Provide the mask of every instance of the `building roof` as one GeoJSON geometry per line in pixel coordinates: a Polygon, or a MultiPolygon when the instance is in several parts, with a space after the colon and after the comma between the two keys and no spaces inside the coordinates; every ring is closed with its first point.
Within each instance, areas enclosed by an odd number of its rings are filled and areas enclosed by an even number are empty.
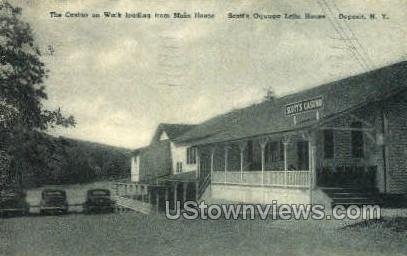
{"type": "Polygon", "coordinates": [[[160,123],[156,130],[152,139],[149,145],[135,149],[133,152],[135,154],[139,154],[144,151],[149,150],[150,145],[156,144],[160,142],[160,137],[164,131],[168,137],[169,141],[175,141],[176,137],[177,138],[189,130],[195,127],[197,125],[189,124],[178,124],[160,123]]]}
{"type": "Polygon", "coordinates": [[[243,138],[269,134],[278,133],[300,129],[314,125],[322,120],[365,105],[374,102],[379,101],[394,95],[407,88],[407,61],[397,63],[371,71],[302,91],[282,97],[267,101],[220,115],[208,120],[196,126],[174,140],[178,143],[185,144],[207,144],[225,141],[237,140],[243,138]],[[323,99],[323,107],[318,110],[319,118],[315,118],[315,110],[298,116],[299,120],[294,124],[293,116],[286,115],[286,105],[320,97],[323,99]]]}
{"type": "Polygon", "coordinates": [[[156,130],[156,131],[153,137],[152,142],[158,141],[159,140],[162,133],[163,132],[165,132],[170,140],[174,140],[186,132],[194,127],[195,127],[195,125],[189,124],[177,124],[161,123],[156,130]]]}
{"type": "Polygon", "coordinates": [[[173,181],[186,182],[191,181],[191,182],[196,180],[196,172],[194,171],[189,171],[191,172],[187,172],[175,174],[159,177],[158,180],[160,182],[173,181]]]}

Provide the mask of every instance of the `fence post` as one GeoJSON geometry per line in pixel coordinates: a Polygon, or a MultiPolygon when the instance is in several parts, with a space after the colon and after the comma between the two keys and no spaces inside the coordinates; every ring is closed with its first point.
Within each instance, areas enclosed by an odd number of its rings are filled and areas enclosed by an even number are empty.
{"type": "Polygon", "coordinates": [[[151,195],[151,193],[149,191],[147,186],[147,193],[148,203],[151,204],[152,204],[151,195]]]}
{"type": "Polygon", "coordinates": [[[139,191],[139,185],[137,184],[135,184],[135,197],[138,201],[139,191]]]}
{"type": "Polygon", "coordinates": [[[144,196],[144,191],[145,185],[140,185],[141,196],[141,200],[143,203],[145,199],[144,196]]]}
{"type": "MultiPolygon", "coordinates": [[[[198,202],[199,198],[199,185],[197,181],[195,184],[195,191],[196,189],[195,198],[196,202],[198,202]]],[[[186,191],[182,191],[184,192],[184,196],[186,197],[186,191]]]]}
{"type": "Polygon", "coordinates": [[[165,191],[165,207],[167,205],[167,201],[168,203],[169,204],[168,200],[169,196],[168,186],[167,188],[166,186],[165,191]]]}
{"type": "Polygon", "coordinates": [[[183,183],[183,202],[185,203],[187,199],[186,196],[187,198],[187,193],[188,183],[183,183]]]}
{"type": "Polygon", "coordinates": [[[174,185],[174,197],[173,195],[174,199],[173,198],[174,202],[174,209],[176,212],[177,208],[176,210],[177,204],[177,189],[178,185],[176,182],[174,185]]]}

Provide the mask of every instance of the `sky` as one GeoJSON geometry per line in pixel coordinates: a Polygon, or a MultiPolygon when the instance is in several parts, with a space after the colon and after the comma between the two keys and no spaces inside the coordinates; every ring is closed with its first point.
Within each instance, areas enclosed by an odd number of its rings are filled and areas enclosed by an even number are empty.
{"type": "Polygon", "coordinates": [[[12,0],[12,4],[23,8],[22,18],[32,26],[36,42],[43,53],[42,60],[49,70],[49,77],[45,82],[48,99],[43,105],[47,108],[61,108],[64,113],[73,115],[78,123],[75,128],[60,128],[49,130],[51,134],[129,148],[136,148],[148,144],[158,123],[198,123],[225,112],[261,101],[270,87],[280,96],[360,73],[406,59],[407,45],[406,19],[407,5],[404,0],[382,1],[375,0],[357,1],[312,0],[224,1],[207,0],[201,1],[89,0],[85,1],[67,0],[12,0]],[[216,14],[214,19],[170,19],[60,18],[50,18],[51,11],[61,12],[102,13],[108,11],[126,13],[151,13],[196,12],[216,14]],[[228,12],[235,13],[287,14],[298,13],[326,14],[333,19],[309,20],[289,20],[227,19],[228,12]],[[341,20],[337,18],[339,13],[352,15],[376,13],[378,18],[374,20],[341,20]],[[389,19],[383,20],[380,14],[386,14],[389,19]]]}

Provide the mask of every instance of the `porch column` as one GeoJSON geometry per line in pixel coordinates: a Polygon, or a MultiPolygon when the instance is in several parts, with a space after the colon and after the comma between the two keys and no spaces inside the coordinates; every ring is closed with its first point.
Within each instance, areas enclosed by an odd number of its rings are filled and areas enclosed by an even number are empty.
{"type": "Polygon", "coordinates": [[[287,141],[283,141],[284,153],[284,181],[286,186],[288,184],[287,179],[287,172],[288,168],[287,163],[287,147],[288,143],[287,141]]]}
{"type": "Polygon", "coordinates": [[[213,177],[214,165],[214,161],[215,147],[212,147],[211,150],[210,167],[210,169],[211,181],[213,177]]]}
{"type": "Polygon", "coordinates": [[[287,185],[288,183],[288,172],[287,174],[288,168],[287,151],[288,146],[289,142],[289,138],[288,136],[284,136],[282,140],[283,146],[283,150],[284,170],[284,184],[287,185]]]}
{"type": "Polygon", "coordinates": [[[389,134],[388,129],[388,119],[386,111],[382,109],[382,113],[383,125],[382,129],[383,135],[383,145],[382,145],[384,165],[383,175],[383,192],[386,193],[387,191],[388,186],[387,183],[387,174],[390,168],[389,161],[389,148],[388,144],[386,140],[389,134]]]}
{"type": "Polygon", "coordinates": [[[316,134],[312,133],[308,136],[308,146],[309,164],[309,168],[308,166],[309,172],[309,184],[310,200],[310,204],[312,204],[312,190],[314,189],[315,185],[316,178],[314,177],[316,173],[315,168],[316,167],[315,160],[316,147],[315,142],[315,135],[316,134]]]}
{"type": "Polygon", "coordinates": [[[267,142],[267,138],[263,139],[260,140],[261,154],[261,166],[262,179],[261,181],[263,186],[264,184],[264,179],[265,163],[265,149],[267,142]]]}
{"type": "Polygon", "coordinates": [[[225,146],[224,151],[225,149],[224,156],[225,160],[224,171],[224,182],[226,185],[227,180],[227,176],[228,162],[228,146],[225,146]]]}
{"type": "Polygon", "coordinates": [[[200,164],[200,156],[199,151],[197,146],[196,148],[196,161],[197,167],[196,178],[199,179],[200,177],[200,170],[201,172],[200,167],[201,169],[200,164]]]}
{"type": "Polygon", "coordinates": [[[284,170],[286,171],[288,170],[287,155],[287,150],[288,142],[283,142],[284,152],[284,170]]]}
{"type": "Polygon", "coordinates": [[[160,207],[159,203],[160,189],[161,188],[157,187],[155,189],[155,197],[156,195],[155,200],[156,198],[155,202],[156,200],[155,204],[156,202],[156,212],[159,212],[159,205],[160,207]]]}
{"type": "Polygon", "coordinates": [[[240,152],[240,182],[243,183],[243,177],[244,161],[244,151],[246,147],[246,142],[242,143],[239,144],[240,152]]]}

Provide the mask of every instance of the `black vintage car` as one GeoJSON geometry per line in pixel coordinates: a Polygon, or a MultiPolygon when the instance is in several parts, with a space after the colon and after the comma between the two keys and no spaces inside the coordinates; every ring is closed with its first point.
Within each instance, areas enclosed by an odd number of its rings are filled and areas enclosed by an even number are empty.
{"type": "Polygon", "coordinates": [[[110,191],[106,189],[92,189],[87,191],[86,200],[84,206],[84,213],[103,212],[113,212],[115,207],[115,204],[111,197],[110,191]]]}
{"type": "Polygon", "coordinates": [[[30,207],[26,200],[26,194],[23,190],[19,189],[13,189],[15,188],[11,189],[6,189],[2,191],[0,191],[0,216],[5,216],[26,215],[29,213],[29,209],[30,207]]]}
{"type": "Polygon", "coordinates": [[[66,193],[64,190],[58,189],[44,189],[41,194],[40,210],[40,214],[47,214],[51,213],[60,214],[66,214],[68,211],[68,205],[66,193]]]}

